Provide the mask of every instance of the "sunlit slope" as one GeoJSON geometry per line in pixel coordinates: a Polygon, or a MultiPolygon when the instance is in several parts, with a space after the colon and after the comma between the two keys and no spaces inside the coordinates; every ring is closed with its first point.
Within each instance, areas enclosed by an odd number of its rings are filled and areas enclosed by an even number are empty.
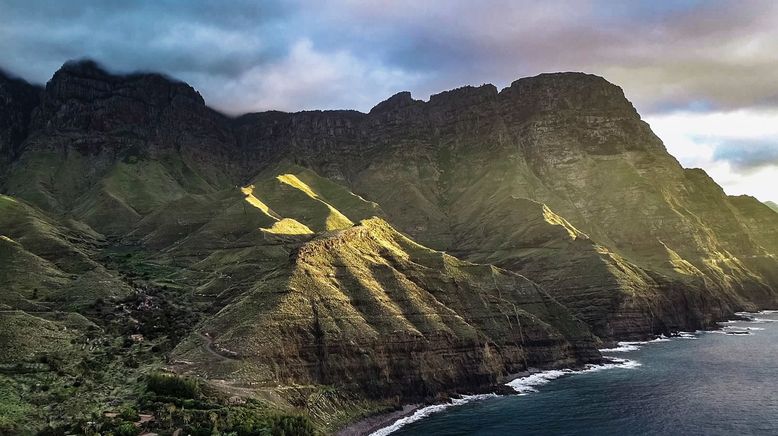
{"type": "Polygon", "coordinates": [[[192,364],[179,367],[181,371],[204,372],[231,380],[237,385],[269,386],[295,384],[335,384],[346,390],[353,389],[386,398],[396,395],[419,398],[464,383],[476,386],[495,382],[499,375],[515,372],[530,366],[577,362],[597,357],[593,341],[585,326],[532,282],[522,277],[494,267],[463,262],[451,256],[422,247],[403,236],[382,220],[374,217],[347,229],[322,235],[292,248],[278,268],[256,276],[252,287],[200,327],[198,332],[178,347],[174,356],[192,364]]]}
{"type": "Polygon", "coordinates": [[[264,171],[245,186],[222,190],[206,195],[187,195],[171,202],[144,218],[126,238],[126,242],[139,243],[148,250],[153,250],[157,262],[182,268],[170,278],[180,283],[191,284],[199,298],[206,298],[218,307],[225,305],[254,285],[257,279],[280,267],[288,261],[290,246],[310,240],[317,233],[334,231],[351,227],[355,221],[383,213],[377,205],[362,199],[341,186],[317,175],[310,170],[287,164],[283,164],[264,171]]]}
{"type": "Polygon", "coordinates": [[[130,240],[137,239],[150,248],[164,249],[177,259],[202,259],[216,249],[239,249],[249,247],[257,242],[278,237],[305,237],[316,232],[330,231],[351,227],[357,220],[384,214],[377,205],[360,198],[341,186],[317,175],[310,170],[290,165],[284,165],[263,172],[246,186],[227,189],[205,195],[187,195],[170,202],[141,220],[129,236],[130,240]]]}
{"type": "MultiPolygon", "coordinates": [[[[539,184],[534,171],[497,164],[475,177],[448,207],[453,238],[450,249],[453,254],[472,261],[492,263],[531,277],[590,324],[598,335],[623,336],[635,332],[700,328],[743,307],[750,308],[754,297],[769,292],[762,279],[709,239],[705,258],[690,263],[688,249],[677,245],[681,238],[643,239],[640,231],[650,232],[654,222],[639,227],[642,214],[618,208],[629,203],[623,199],[608,199],[616,190],[597,188],[597,201],[612,209],[609,213],[624,216],[624,222],[608,217],[595,224],[609,231],[595,230],[595,236],[568,221],[568,216],[584,222],[577,209],[568,209],[567,216],[550,206],[522,197],[545,198],[561,207],[575,198],[580,202],[583,195],[592,195],[584,190],[574,198],[569,196],[575,186],[568,185],[564,197],[553,194],[547,183],[539,184]],[[632,232],[633,243],[623,246],[610,238],[626,230],[632,232]]],[[[615,162],[607,172],[585,175],[580,169],[564,173],[590,182],[598,177],[633,173],[623,163],[615,162]]],[[[638,193],[651,192],[646,186],[630,191],[638,193]]],[[[457,172],[466,173],[469,168],[463,163],[457,172]]],[[[657,218],[658,223],[670,218],[657,218]]],[[[647,197],[645,204],[655,201],[647,197]]]]}
{"type": "Polygon", "coordinates": [[[656,330],[677,327],[679,318],[690,329],[740,309],[778,305],[776,248],[765,246],[776,225],[752,215],[756,208],[739,208],[703,171],[682,169],[616,86],[594,75],[563,73],[520,79],[499,93],[493,86],[466,87],[432,96],[429,102],[414,101],[408,94],[398,94],[377,106],[343,138],[344,145],[367,128],[354,152],[363,157],[362,165],[350,163],[335,167],[328,154],[317,150],[308,129],[338,123],[327,114],[289,114],[289,123],[297,127],[275,137],[262,137],[257,146],[266,149],[277,143],[301,144],[289,152],[312,167],[344,178],[355,193],[380,204],[390,222],[419,242],[470,260],[492,262],[526,274],[561,299],[584,298],[577,305],[599,305],[590,312],[621,318],[624,302],[639,320],[604,327],[597,332],[638,333],[653,325],[656,330]],[[522,197],[544,205],[594,242],[587,248],[567,243],[568,231],[533,234],[546,219],[532,206],[513,203],[522,197]],[[599,290],[616,295],[588,302],[589,292],[599,290]],[[539,250],[521,249],[546,236],[549,242],[539,250]],[[541,224],[530,232],[524,232],[526,221],[541,224]],[[636,294],[647,299],[636,306],[631,302],[636,294]],[[657,306],[679,308],[671,311],[655,310],[657,306]]]}

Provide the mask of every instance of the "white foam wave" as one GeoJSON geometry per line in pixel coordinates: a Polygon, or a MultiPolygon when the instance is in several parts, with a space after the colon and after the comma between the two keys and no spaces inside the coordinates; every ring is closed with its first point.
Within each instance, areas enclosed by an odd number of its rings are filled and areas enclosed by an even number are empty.
{"type": "Polygon", "coordinates": [[[639,345],[622,342],[617,343],[617,347],[600,349],[599,351],[602,353],[615,352],[625,352],[636,351],[640,349],[639,345]]]}
{"type": "Polygon", "coordinates": [[[583,373],[596,372],[604,370],[616,368],[629,369],[633,369],[641,366],[642,364],[637,361],[628,359],[624,359],[610,356],[603,356],[611,361],[611,363],[596,365],[587,365],[587,368],[575,372],[578,373],[583,373]]]}
{"type": "Polygon", "coordinates": [[[505,384],[510,387],[520,394],[525,394],[537,391],[536,387],[547,383],[553,380],[561,377],[565,375],[574,373],[574,370],[565,369],[561,370],[550,370],[537,373],[524,377],[518,378],[505,384]]]}
{"type": "Polygon", "coordinates": [[[425,418],[433,414],[441,412],[451,407],[463,405],[473,401],[483,400],[490,398],[495,398],[499,395],[493,394],[482,394],[478,395],[469,395],[459,398],[453,399],[448,403],[428,406],[417,410],[411,415],[400,419],[388,426],[371,433],[371,436],[385,436],[390,434],[409,424],[425,418]]]}
{"type": "Polygon", "coordinates": [[[739,326],[732,325],[730,326],[726,326],[722,327],[723,330],[730,331],[761,331],[765,329],[761,327],[739,326]]]}
{"type": "Polygon", "coordinates": [[[750,322],[757,323],[769,323],[778,322],[778,320],[774,319],[762,318],[755,317],[751,319],[750,322]]]}
{"type": "Polygon", "coordinates": [[[727,332],[723,330],[709,330],[711,331],[706,331],[706,333],[711,334],[727,334],[727,332]]]}
{"type": "MultiPolygon", "coordinates": [[[[575,370],[568,369],[543,371],[513,380],[505,385],[514,389],[518,395],[526,395],[537,391],[537,387],[548,383],[563,376],[601,371],[614,368],[633,369],[642,365],[637,361],[609,356],[603,356],[609,359],[609,363],[596,365],[592,364],[588,365],[583,369],[575,370]]],[[[496,393],[480,395],[465,396],[452,400],[448,403],[429,406],[416,410],[412,415],[399,419],[389,426],[373,432],[370,436],[383,436],[388,435],[411,423],[415,422],[452,407],[459,406],[474,401],[497,397],[496,393]]],[[[748,327],[732,325],[739,322],[754,323],[761,323],[778,322],[778,320],[774,319],[753,317],[754,313],[744,312],[739,312],[735,315],[750,318],[746,320],[730,320],[717,323],[722,326],[720,330],[698,330],[694,332],[679,332],[672,338],[689,339],[698,339],[697,335],[705,333],[710,334],[731,334],[738,332],[750,334],[750,331],[765,330],[760,327],[748,327]]],[[[672,339],[662,335],[652,340],[618,342],[617,347],[601,349],[601,353],[635,351],[640,349],[640,345],[668,341],[672,339]]],[[[762,315],[778,314],[778,310],[767,310],[756,313],[762,315]]]]}
{"type": "MultiPolygon", "coordinates": [[[[639,362],[632,360],[613,357],[606,357],[611,362],[597,365],[591,364],[580,370],[563,369],[559,370],[547,370],[516,379],[506,384],[515,390],[518,395],[525,395],[537,391],[536,387],[548,383],[565,375],[587,373],[616,368],[632,369],[641,366],[639,362]]],[[[448,403],[429,406],[417,410],[411,415],[400,419],[388,426],[374,432],[369,436],[386,436],[407,425],[425,418],[433,414],[441,412],[449,408],[462,405],[475,401],[498,397],[497,394],[468,395],[460,398],[453,399],[448,403]]]]}
{"type": "MultiPolygon", "coordinates": [[[[754,315],[769,315],[778,314],[778,310],[764,310],[757,312],[737,312],[734,314],[740,317],[747,318],[746,322],[752,322],[756,321],[767,322],[778,322],[778,320],[774,319],[760,318],[754,315]]],[[[727,322],[732,322],[731,320],[727,322]]]]}
{"type": "MultiPolygon", "coordinates": [[[[646,341],[624,341],[618,342],[616,347],[612,348],[606,348],[598,350],[602,353],[615,352],[626,352],[635,351],[639,350],[641,345],[644,345],[652,343],[667,342],[672,339],[660,334],[660,336],[654,339],[646,341]]],[[[686,332],[682,332],[682,334],[687,334],[686,332]]]]}
{"type": "Polygon", "coordinates": [[[595,372],[608,369],[619,368],[631,369],[640,366],[640,363],[633,360],[611,357],[607,357],[612,362],[598,365],[590,364],[583,369],[577,370],[566,369],[558,370],[550,370],[537,373],[524,377],[518,378],[506,384],[508,386],[514,389],[519,395],[525,395],[533,392],[537,392],[537,387],[548,383],[551,381],[567,375],[595,372]]]}

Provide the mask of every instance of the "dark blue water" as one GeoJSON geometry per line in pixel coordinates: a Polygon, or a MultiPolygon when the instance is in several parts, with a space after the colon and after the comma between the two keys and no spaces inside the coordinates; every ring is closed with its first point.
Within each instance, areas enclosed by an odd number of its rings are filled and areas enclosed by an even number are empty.
{"type": "Polygon", "coordinates": [[[778,322],[766,322],[778,319],[778,312],[754,315],[766,321],[753,323],[737,322],[729,325],[729,331],[743,331],[747,328],[764,330],[751,330],[749,335],[731,335],[720,332],[696,334],[696,339],[678,339],[641,345],[639,350],[627,352],[608,352],[604,354],[631,360],[641,364],[630,369],[616,368],[579,374],[568,374],[542,385],[534,386],[538,391],[521,396],[507,396],[477,401],[449,408],[402,427],[391,435],[599,435],[658,434],[724,435],[741,434],[778,435],[778,322]]]}

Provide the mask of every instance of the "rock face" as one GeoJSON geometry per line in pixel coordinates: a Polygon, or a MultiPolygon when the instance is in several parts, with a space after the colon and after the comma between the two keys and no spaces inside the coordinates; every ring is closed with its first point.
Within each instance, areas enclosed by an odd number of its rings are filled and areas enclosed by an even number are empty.
{"type": "Polygon", "coordinates": [[[28,135],[31,114],[33,110],[39,103],[40,89],[27,83],[20,79],[12,78],[0,69],[0,163],[1,177],[6,171],[5,166],[18,157],[21,145],[28,135]]]}
{"type": "MultiPolygon", "coordinates": [[[[264,385],[270,382],[285,385],[332,385],[362,393],[372,398],[398,397],[417,401],[453,389],[479,389],[496,384],[500,377],[532,367],[567,366],[599,361],[595,343],[585,326],[541,289],[525,278],[491,266],[471,264],[415,244],[376,217],[330,236],[324,236],[299,245],[282,244],[290,252],[289,261],[280,267],[285,274],[253,282],[242,298],[228,305],[200,327],[202,333],[177,347],[175,358],[189,362],[182,370],[206,371],[211,376],[229,380],[236,386],[264,385]],[[216,350],[215,354],[202,352],[203,345],[216,350]],[[214,341],[204,345],[203,338],[214,341]]],[[[261,242],[237,255],[240,263],[255,264],[261,242]]],[[[219,264],[211,261],[207,265],[213,269],[219,264]]]]}
{"type": "Polygon", "coordinates": [[[353,191],[380,204],[392,223],[421,243],[476,262],[489,262],[526,275],[542,285],[591,324],[597,334],[608,337],[703,327],[737,309],[775,305],[775,249],[749,231],[750,210],[740,210],[702,170],[685,170],[675,161],[617,87],[597,76],[563,72],[519,80],[500,92],[490,85],[462,88],[432,96],[429,102],[414,101],[407,92],[398,94],[364,115],[344,112],[309,112],[296,114],[248,115],[237,120],[239,141],[246,153],[258,153],[251,163],[285,156],[349,185],[353,191]],[[567,224],[560,226],[559,219],[547,219],[549,214],[563,218],[567,224]]]}
{"type": "Polygon", "coordinates": [[[577,73],[546,74],[519,80],[500,92],[493,86],[465,87],[432,96],[427,103],[400,92],[365,114],[353,111],[267,112],[228,118],[210,109],[192,87],[156,74],[111,75],[89,61],[67,63],[42,90],[0,75],[0,234],[0,281],[8,290],[0,304],[20,310],[78,309],[91,300],[116,298],[161,286],[195,305],[201,322],[172,351],[173,370],[224,380],[227,391],[276,390],[276,400],[286,386],[339,386],[358,398],[416,400],[459,389],[479,390],[507,375],[534,366],[549,367],[599,361],[598,342],[707,327],[738,310],[778,306],[778,214],[751,197],[729,197],[701,170],[682,169],[616,86],[599,77],[577,73]],[[132,252],[146,260],[141,273],[131,278],[112,269],[121,250],[131,250],[120,264],[135,268],[132,252]]]}

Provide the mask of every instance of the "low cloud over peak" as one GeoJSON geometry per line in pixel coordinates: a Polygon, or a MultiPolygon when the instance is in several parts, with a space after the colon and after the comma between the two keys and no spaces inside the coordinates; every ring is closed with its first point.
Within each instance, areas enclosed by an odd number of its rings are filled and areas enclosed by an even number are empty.
{"type": "MultiPolygon", "coordinates": [[[[0,20],[0,49],[5,55],[0,65],[11,73],[41,84],[67,59],[90,57],[116,72],[157,71],[188,82],[200,91],[210,105],[231,114],[259,110],[346,109],[369,110],[374,104],[401,90],[409,90],[418,98],[467,84],[493,83],[500,89],[520,77],[555,71],[583,71],[599,75],[622,87],[641,113],[651,119],[680,113],[717,114],[772,114],[778,107],[778,26],[778,3],[766,0],[737,2],[686,0],[663,2],[645,0],[615,4],[604,0],[554,0],[543,2],[496,0],[481,2],[450,0],[371,2],[348,0],[321,2],[244,0],[215,3],[206,0],[141,2],[72,0],[66,4],[52,0],[4,0],[0,20]]],[[[708,146],[710,164],[729,164],[734,172],[766,166],[752,163],[768,156],[771,148],[756,153],[745,143],[721,142],[718,153],[708,146]]],[[[689,130],[692,147],[702,147],[691,137],[707,133],[689,130]]],[[[680,149],[659,132],[671,150],[680,149]]],[[[769,143],[769,138],[746,138],[769,143]]]]}

